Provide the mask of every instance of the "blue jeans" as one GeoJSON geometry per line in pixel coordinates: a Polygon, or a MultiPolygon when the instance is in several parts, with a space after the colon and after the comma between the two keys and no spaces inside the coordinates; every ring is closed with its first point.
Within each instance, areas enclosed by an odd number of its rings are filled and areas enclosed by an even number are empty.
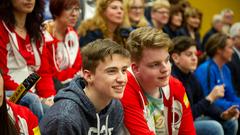
{"type": "MultiPolygon", "coordinates": [[[[26,95],[23,96],[19,103],[19,104],[27,107],[37,116],[39,121],[40,121],[44,113],[43,109],[42,104],[39,98],[36,94],[29,92],[27,92],[26,95]]],[[[15,91],[5,91],[7,97],[10,97],[14,92],[15,91]]]]}
{"type": "Polygon", "coordinates": [[[195,119],[194,124],[196,131],[197,135],[224,135],[224,131],[220,123],[214,120],[196,120],[195,119]]]}
{"type": "Polygon", "coordinates": [[[198,117],[194,122],[195,127],[196,129],[197,135],[225,135],[236,135],[238,130],[238,121],[236,120],[218,121],[211,119],[213,118],[207,117],[198,117]]]}
{"type": "Polygon", "coordinates": [[[234,120],[220,121],[221,125],[222,124],[224,131],[225,135],[237,135],[238,127],[238,120],[236,120],[238,119],[234,120]]]}

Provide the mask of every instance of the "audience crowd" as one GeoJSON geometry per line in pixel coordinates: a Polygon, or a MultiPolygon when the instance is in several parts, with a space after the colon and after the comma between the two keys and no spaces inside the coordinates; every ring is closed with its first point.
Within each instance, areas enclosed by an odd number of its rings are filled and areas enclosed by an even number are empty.
{"type": "Polygon", "coordinates": [[[186,0],[1,0],[0,5],[0,119],[0,135],[90,135],[130,135],[235,135],[240,134],[239,128],[240,90],[240,22],[234,22],[234,12],[229,8],[223,9],[212,16],[212,20],[208,20],[211,26],[204,36],[200,34],[203,13],[197,8],[193,6],[186,0]],[[32,73],[37,73],[41,78],[30,90],[25,92],[18,103],[13,103],[8,100],[14,93],[27,89],[21,83],[32,73]],[[53,19],[46,19],[44,11],[47,7],[53,19]],[[84,9],[91,4],[91,12],[84,9]],[[81,16],[86,13],[88,17],[81,16]]]}

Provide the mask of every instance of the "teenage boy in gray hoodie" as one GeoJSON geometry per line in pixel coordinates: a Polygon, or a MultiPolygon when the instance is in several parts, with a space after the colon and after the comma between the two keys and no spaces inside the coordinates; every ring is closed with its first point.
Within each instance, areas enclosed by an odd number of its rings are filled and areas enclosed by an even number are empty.
{"type": "Polygon", "coordinates": [[[105,39],[100,39],[88,44],[82,49],[83,73],[83,78],[76,78],[71,82],[69,87],[60,90],[54,99],[54,104],[47,112],[40,123],[40,128],[42,135],[94,135],[115,135],[120,132],[123,120],[123,110],[121,104],[118,99],[122,98],[126,83],[127,83],[127,75],[126,71],[130,64],[130,53],[120,45],[112,41],[105,39]]]}

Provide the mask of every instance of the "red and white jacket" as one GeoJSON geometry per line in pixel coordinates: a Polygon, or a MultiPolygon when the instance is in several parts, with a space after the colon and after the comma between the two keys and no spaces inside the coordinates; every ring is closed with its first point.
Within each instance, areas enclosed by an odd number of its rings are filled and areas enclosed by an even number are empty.
{"type": "MultiPolygon", "coordinates": [[[[169,85],[163,88],[164,108],[164,112],[165,122],[167,125],[167,129],[168,135],[196,135],[190,105],[184,88],[182,84],[176,79],[170,76],[169,85]]],[[[146,118],[147,114],[146,106],[148,103],[148,101],[137,81],[132,73],[128,72],[128,82],[125,89],[123,98],[121,100],[124,110],[124,123],[127,130],[131,135],[155,135],[154,131],[152,131],[148,125],[146,118]]]]}
{"type": "Polygon", "coordinates": [[[82,63],[82,61],[80,51],[79,40],[78,36],[76,32],[73,28],[69,27],[66,30],[65,36],[63,41],[57,39],[53,34],[53,28],[54,22],[50,21],[46,21],[48,22],[45,22],[45,27],[47,28],[47,32],[45,33],[44,34],[46,41],[47,47],[49,54],[49,60],[55,77],[63,83],[71,81],[74,77],[75,75],[79,75],[81,69],[82,63]]]}
{"type": "Polygon", "coordinates": [[[8,113],[15,122],[19,128],[20,132],[20,134],[29,135],[40,135],[40,130],[38,124],[38,120],[36,116],[27,108],[23,106],[18,105],[7,101],[8,109],[8,113]]]}
{"type": "Polygon", "coordinates": [[[16,34],[13,29],[8,28],[4,22],[0,19],[0,52],[1,56],[0,61],[0,67],[3,71],[4,85],[4,89],[9,90],[15,90],[22,81],[26,78],[32,73],[35,72],[39,74],[41,78],[36,85],[32,88],[32,92],[36,92],[40,97],[47,98],[53,96],[56,92],[54,86],[50,69],[47,56],[47,51],[44,38],[42,42],[34,42],[29,40],[29,44],[22,44],[18,42],[22,39],[16,34]]]}

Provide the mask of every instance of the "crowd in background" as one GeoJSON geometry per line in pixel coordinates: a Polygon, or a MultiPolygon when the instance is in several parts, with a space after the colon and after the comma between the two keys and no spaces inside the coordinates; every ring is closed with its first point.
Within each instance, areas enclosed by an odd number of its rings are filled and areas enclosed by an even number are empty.
{"type": "MultiPolygon", "coordinates": [[[[175,77],[182,83],[179,87],[180,91],[182,84],[188,99],[183,95],[184,100],[182,104],[189,104],[191,109],[192,119],[196,133],[206,135],[216,134],[221,135],[234,135],[238,134],[240,99],[240,22],[234,23],[234,12],[229,8],[224,9],[215,14],[209,22],[212,27],[202,36],[200,32],[203,14],[198,8],[194,7],[186,0],[155,0],[151,1],[137,0],[98,0],[94,1],[76,0],[2,0],[0,3],[0,69],[1,73],[0,100],[1,105],[0,112],[0,134],[31,134],[46,133],[54,133],[47,129],[50,122],[46,118],[55,117],[45,113],[55,107],[54,102],[59,101],[62,97],[67,98],[62,89],[68,88],[78,77],[85,77],[82,69],[88,69],[91,71],[96,72],[98,64],[93,62],[89,65],[85,66],[83,61],[98,60],[98,56],[93,54],[85,57],[89,53],[94,53],[88,48],[96,49],[91,43],[97,40],[96,44],[102,45],[98,39],[107,39],[106,44],[116,45],[108,42],[113,41],[130,51],[131,55],[135,52],[130,49],[141,50],[148,48],[147,43],[151,48],[155,48],[149,44],[160,43],[154,34],[164,33],[168,36],[159,37],[164,44],[170,44],[166,47],[170,58],[165,60],[171,62],[171,76],[175,77]],[[21,100],[17,106],[7,100],[14,92],[17,88],[31,73],[37,73],[42,77],[21,100]],[[44,17],[44,9],[46,13],[46,4],[52,17],[44,17]],[[145,27],[155,28],[155,30],[150,30],[145,27]],[[151,32],[144,35],[144,30],[151,32]],[[40,125],[41,130],[38,127],[38,122],[40,125]]],[[[132,126],[137,123],[132,121],[134,110],[128,110],[132,104],[128,102],[132,93],[128,91],[121,101],[122,106],[116,103],[116,106],[123,107],[124,117],[124,127],[131,134],[147,134],[147,130],[140,126],[142,125],[132,126]],[[138,132],[142,129],[144,132],[138,132]]],[[[131,56],[132,63],[138,63],[144,54],[136,54],[136,59],[131,56]]],[[[132,71],[129,70],[138,81],[138,71],[131,65],[132,71]]],[[[142,96],[136,98],[144,98],[144,100],[153,101],[144,91],[142,96]]],[[[162,129],[148,134],[165,134],[169,133],[161,128],[162,129]]],[[[180,126],[169,132],[174,133],[176,129],[181,128],[178,134],[184,133],[184,126],[180,126]]],[[[170,79],[170,85],[178,85],[174,79],[170,79]]],[[[122,52],[122,59],[130,56],[122,52]]],[[[67,132],[61,132],[60,134],[75,132],[66,129],[67,132]]],[[[131,84],[127,84],[126,90],[131,88],[131,84]]],[[[54,130],[59,130],[57,126],[52,125],[54,130]]],[[[145,126],[150,124],[146,121],[142,123],[145,126]]],[[[107,56],[101,56],[99,51],[99,57],[103,59],[107,56]]],[[[71,85],[72,89],[79,87],[71,85]]],[[[172,127],[168,125],[163,127],[168,128],[172,127]]],[[[92,88],[88,84],[87,88],[92,88]]]]}

